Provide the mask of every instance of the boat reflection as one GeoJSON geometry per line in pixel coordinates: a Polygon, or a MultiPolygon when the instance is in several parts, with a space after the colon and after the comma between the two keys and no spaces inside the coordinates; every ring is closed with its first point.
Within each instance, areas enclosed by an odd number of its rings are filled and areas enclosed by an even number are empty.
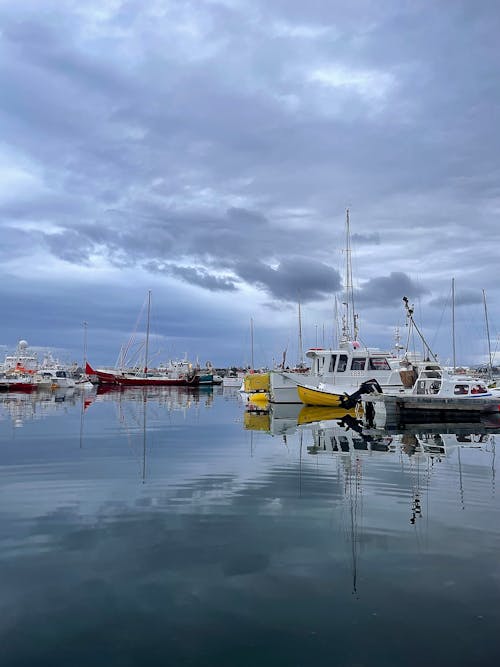
{"type": "Polygon", "coordinates": [[[26,422],[64,414],[69,407],[73,407],[79,404],[81,394],[70,387],[70,389],[59,389],[48,392],[20,393],[12,392],[5,394],[0,394],[0,419],[10,418],[16,428],[22,427],[26,422]]]}
{"type": "Polygon", "coordinates": [[[98,385],[96,392],[96,401],[141,401],[145,400],[155,402],[170,409],[189,409],[190,407],[202,405],[205,407],[211,407],[214,401],[214,397],[219,393],[219,388],[211,386],[192,387],[123,387],[111,385],[98,385]]]}
{"type": "Polygon", "coordinates": [[[215,395],[220,391],[218,387],[202,387],[198,388],[178,387],[129,387],[97,386],[91,391],[72,388],[58,389],[50,391],[0,393],[0,420],[10,418],[15,427],[22,427],[26,422],[64,414],[71,408],[80,408],[83,415],[93,403],[106,402],[116,402],[117,404],[150,402],[155,403],[169,412],[179,410],[183,411],[198,407],[210,408],[213,404],[215,395]]]}
{"type": "Polygon", "coordinates": [[[392,453],[399,451],[409,456],[421,454],[438,457],[445,457],[457,447],[483,447],[494,441],[495,435],[500,433],[500,421],[488,418],[471,423],[457,423],[439,422],[403,425],[385,429],[371,429],[366,427],[355,411],[347,411],[337,408],[277,404],[264,411],[254,407],[247,409],[244,415],[244,428],[248,430],[261,431],[274,436],[292,435],[297,432],[310,434],[311,442],[307,446],[307,452],[312,455],[323,453],[335,454],[392,453]]]}

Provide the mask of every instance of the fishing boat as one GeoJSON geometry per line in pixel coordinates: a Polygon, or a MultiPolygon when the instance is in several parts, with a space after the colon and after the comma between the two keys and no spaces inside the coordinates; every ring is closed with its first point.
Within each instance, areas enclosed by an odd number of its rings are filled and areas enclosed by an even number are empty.
{"type": "Polygon", "coordinates": [[[8,373],[2,373],[0,377],[0,391],[19,392],[31,392],[36,390],[37,386],[33,379],[33,375],[17,372],[12,372],[8,373]]]}
{"type": "MultiPolygon", "coordinates": [[[[435,363],[428,363],[421,368],[411,389],[403,389],[396,391],[377,390],[360,398],[368,424],[372,425],[377,424],[382,425],[394,420],[405,420],[420,419],[438,415],[442,419],[451,415],[458,419],[479,418],[482,414],[500,413],[500,398],[494,390],[490,390],[482,380],[476,378],[452,374],[438,363],[435,355],[430,353],[435,363]]],[[[408,299],[403,297],[409,324],[413,327],[429,350],[424,337],[413,320],[413,307],[409,305],[408,299]]]]}
{"type": "Polygon", "coordinates": [[[3,370],[6,372],[13,371],[20,373],[26,373],[30,374],[35,372],[39,366],[39,362],[37,353],[29,350],[28,343],[26,340],[19,340],[14,353],[5,355],[3,366],[3,370]]]}
{"type": "MultiPolygon", "coordinates": [[[[304,372],[292,372],[286,369],[274,370],[269,373],[269,398],[272,403],[299,403],[303,401],[299,395],[298,386],[315,387],[320,395],[322,391],[321,386],[328,385],[335,388],[335,393],[342,395],[356,391],[363,382],[374,379],[383,387],[396,388],[403,386],[403,382],[399,360],[391,353],[363,346],[358,339],[359,332],[358,317],[355,310],[352,273],[349,210],[346,210],[346,248],[344,312],[342,316],[341,334],[336,348],[311,347],[306,353],[311,367],[304,372]]],[[[339,406],[338,398],[326,399],[322,403],[313,402],[314,405],[339,406]]],[[[313,397],[308,396],[307,403],[313,397]]]]}
{"type": "Polygon", "coordinates": [[[41,368],[40,370],[33,374],[33,380],[39,389],[52,389],[59,388],[61,389],[74,388],[76,384],[75,379],[71,377],[69,372],[61,368],[41,368]]]}

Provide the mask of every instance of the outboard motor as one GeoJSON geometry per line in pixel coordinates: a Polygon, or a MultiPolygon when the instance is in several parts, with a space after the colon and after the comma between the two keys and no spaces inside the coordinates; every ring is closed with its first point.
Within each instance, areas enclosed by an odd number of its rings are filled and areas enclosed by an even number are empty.
{"type": "Polygon", "coordinates": [[[345,395],[340,397],[340,402],[342,408],[349,409],[354,408],[360,400],[360,399],[363,394],[378,393],[382,393],[382,389],[376,379],[371,379],[362,383],[358,389],[350,395],[346,393],[345,395]]]}

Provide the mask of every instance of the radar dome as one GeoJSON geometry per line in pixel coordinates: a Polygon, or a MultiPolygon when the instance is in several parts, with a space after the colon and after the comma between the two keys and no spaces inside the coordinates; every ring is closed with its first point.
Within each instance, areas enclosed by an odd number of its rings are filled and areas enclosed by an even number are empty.
{"type": "Polygon", "coordinates": [[[18,347],[22,349],[26,349],[28,346],[28,342],[25,340],[20,340],[18,344],[18,347]]]}

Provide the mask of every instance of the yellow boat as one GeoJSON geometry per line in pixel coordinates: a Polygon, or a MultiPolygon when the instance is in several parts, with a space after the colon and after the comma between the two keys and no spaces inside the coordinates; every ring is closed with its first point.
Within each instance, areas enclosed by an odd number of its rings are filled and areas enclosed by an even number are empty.
{"type": "Polygon", "coordinates": [[[340,408],[320,406],[304,406],[301,410],[297,418],[297,424],[300,425],[321,421],[337,420],[341,419],[347,415],[356,416],[356,412],[355,409],[347,410],[340,408]]]}
{"type": "Polygon", "coordinates": [[[244,390],[249,393],[260,391],[269,391],[270,384],[270,376],[269,372],[265,373],[251,373],[247,374],[244,378],[244,390]]]}
{"type": "Polygon", "coordinates": [[[297,386],[297,390],[300,400],[306,405],[312,406],[333,407],[341,407],[341,397],[345,395],[344,393],[336,392],[332,392],[331,390],[324,388],[298,384],[297,386]]]}

